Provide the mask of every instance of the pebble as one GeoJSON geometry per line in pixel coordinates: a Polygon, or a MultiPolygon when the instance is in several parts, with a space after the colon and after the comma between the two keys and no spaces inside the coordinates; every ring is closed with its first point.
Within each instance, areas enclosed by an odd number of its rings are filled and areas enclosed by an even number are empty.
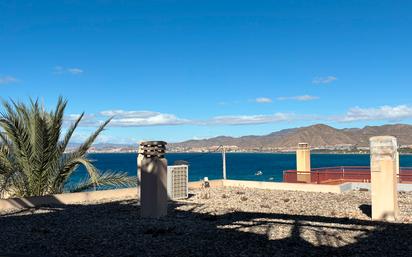
{"type": "Polygon", "coordinates": [[[55,208],[46,207],[0,213],[0,257],[7,253],[16,253],[25,256],[222,256],[391,256],[408,256],[412,248],[412,192],[399,193],[400,220],[391,223],[370,221],[370,192],[352,191],[340,194],[288,191],[263,190],[242,188],[209,188],[193,190],[189,199],[169,203],[168,216],[158,219],[144,219],[139,216],[140,207],[137,199],[127,199],[122,201],[85,203],[55,208]]]}

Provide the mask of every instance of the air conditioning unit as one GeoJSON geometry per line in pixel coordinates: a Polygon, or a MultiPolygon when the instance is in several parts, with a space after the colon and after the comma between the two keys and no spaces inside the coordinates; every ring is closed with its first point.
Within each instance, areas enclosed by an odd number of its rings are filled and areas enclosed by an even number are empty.
{"type": "Polygon", "coordinates": [[[167,191],[169,199],[173,200],[180,199],[188,198],[188,165],[174,165],[172,166],[168,166],[167,173],[167,191]]]}

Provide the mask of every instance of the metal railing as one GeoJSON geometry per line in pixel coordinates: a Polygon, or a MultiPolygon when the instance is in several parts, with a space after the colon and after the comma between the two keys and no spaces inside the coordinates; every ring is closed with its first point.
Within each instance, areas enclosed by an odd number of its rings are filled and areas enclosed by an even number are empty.
{"type": "MultiPolygon", "coordinates": [[[[283,181],[290,183],[303,183],[326,184],[338,184],[346,182],[370,182],[371,174],[370,167],[366,166],[340,166],[336,167],[331,167],[315,168],[308,172],[299,172],[295,170],[285,170],[283,173],[283,181]]],[[[412,167],[401,167],[398,175],[398,183],[412,183],[412,167]]]]}

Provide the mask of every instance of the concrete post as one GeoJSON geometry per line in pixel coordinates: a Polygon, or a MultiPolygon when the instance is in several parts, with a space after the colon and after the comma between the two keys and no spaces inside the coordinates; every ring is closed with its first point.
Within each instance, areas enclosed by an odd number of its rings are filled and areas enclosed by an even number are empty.
{"type": "MultiPolygon", "coordinates": [[[[140,188],[141,182],[141,172],[142,174],[141,169],[142,161],[144,157],[144,155],[138,154],[137,161],[137,174],[138,188],[140,188]]],[[[140,152],[140,148],[141,148],[139,144],[139,151],[137,152],[140,152]]]]}
{"type": "Polygon", "coordinates": [[[396,157],[396,166],[397,164],[396,170],[396,174],[399,175],[400,173],[400,158],[399,153],[397,150],[396,157]]]}
{"type": "Polygon", "coordinates": [[[299,143],[296,152],[296,159],[297,169],[296,167],[297,173],[297,181],[302,182],[310,183],[311,182],[311,178],[310,174],[311,170],[310,153],[310,148],[308,144],[306,143],[299,143]]]}
{"type": "Polygon", "coordinates": [[[370,138],[371,166],[371,183],[372,205],[372,220],[383,220],[392,221],[396,220],[399,215],[397,188],[397,169],[399,160],[397,156],[397,142],[395,137],[389,136],[379,136],[370,138]]]}
{"type": "Polygon", "coordinates": [[[223,168],[223,179],[226,180],[226,150],[224,146],[222,148],[222,160],[223,164],[222,162],[223,168]]]}
{"type": "Polygon", "coordinates": [[[140,176],[140,192],[141,216],[145,218],[158,218],[167,215],[167,202],[168,198],[167,193],[167,160],[164,158],[166,142],[160,141],[148,141],[146,142],[141,142],[139,146],[138,169],[140,176]]]}

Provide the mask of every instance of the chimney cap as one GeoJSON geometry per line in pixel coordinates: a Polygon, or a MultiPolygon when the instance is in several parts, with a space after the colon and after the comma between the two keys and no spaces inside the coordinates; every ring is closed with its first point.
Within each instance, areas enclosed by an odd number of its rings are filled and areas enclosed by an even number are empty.
{"type": "Polygon", "coordinates": [[[167,145],[167,142],[163,141],[142,141],[138,144],[140,145],[144,146],[142,145],[158,146],[163,146],[167,145]]]}

